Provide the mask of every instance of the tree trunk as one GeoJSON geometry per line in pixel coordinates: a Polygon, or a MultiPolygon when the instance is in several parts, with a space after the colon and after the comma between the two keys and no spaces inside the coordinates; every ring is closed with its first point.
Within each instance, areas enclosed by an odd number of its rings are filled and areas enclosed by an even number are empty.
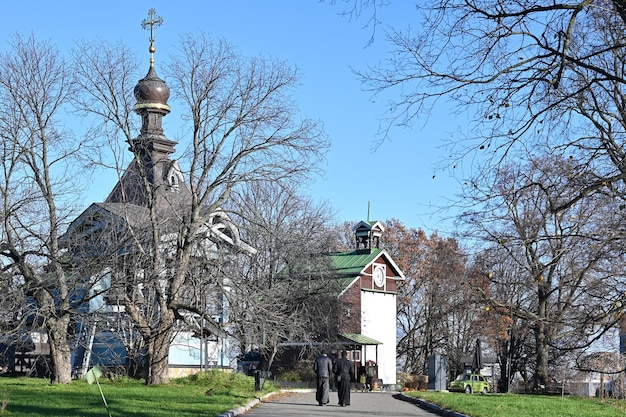
{"type": "Polygon", "coordinates": [[[269,355],[267,363],[265,364],[265,368],[264,370],[268,371],[270,370],[276,356],[278,352],[278,346],[274,345],[272,347],[270,355],[269,355]]]}
{"type": "Polygon", "coordinates": [[[148,369],[148,372],[146,376],[146,385],[165,384],[169,383],[169,349],[173,332],[169,324],[166,326],[164,325],[159,327],[166,327],[166,330],[159,331],[149,340],[148,345],[147,365],[148,369]]]}
{"type": "MultiPolygon", "coordinates": [[[[46,314],[45,329],[47,333],[50,350],[50,375],[52,384],[68,384],[72,381],[71,351],[68,339],[68,332],[70,321],[70,317],[66,303],[62,301],[58,307],[57,302],[48,291],[41,289],[34,293],[34,298],[39,311],[50,312],[46,314]]],[[[38,282],[34,277],[31,268],[23,267],[24,275],[30,282],[38,282]]],[[[59,299],[64,301],[67,297],[63,287],[61,286],[59,290],[59,299]]]]}
{"type": "Polygon", "coordinates": [[[48,337],[50,348],[50,353],[52,369],[51,370],[51,384],[67,384],[72,381],[71,352],[67,337],[67,331],[69,323],[69,315],[65,315],[60,318],[54,319],[49,319],[47,327],[48,337]]]}
{"type": "Polygon", "coordinates": [[[538,320],[535,326],[536,358],[536,367],[533,379],[533,389],[536,390],[545,388],[548,378],[548,349],[547,330],[548,293],[545,283],[541,282],[538,289],[538,320]]]}
{"type": "Polygon", "coordinates": [[[510,374],[511,368],[511,362],[510,357],[512,344],[510,339],[507,341],[501,341],[499,348],[500,376],[497,388],[499,393],[500,392],[508,393],[509,391],[510,374]]]}
{"type": "Polygon", "coordinates": [[[536,369],[534,375],[534,390],[545,388],[548,378],[547,372],[548,366],[548,348],[546,342],[546,326],[544,322],[540,321],[536,327],[536,361],[537,359],[536,369]]]}

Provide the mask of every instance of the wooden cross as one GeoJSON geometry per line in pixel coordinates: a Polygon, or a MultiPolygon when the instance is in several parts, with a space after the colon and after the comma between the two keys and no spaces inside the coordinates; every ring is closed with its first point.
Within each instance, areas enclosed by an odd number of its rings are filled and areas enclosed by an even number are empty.
{"type": "Polygon", "coordinates": [[[148,15],[148,19],[144,19],[141,24],[142,28],[145,29],[149,26],[150,28],[150,46],[149,51],[151,55],[150,61],[152,65],[154,62],[154,54],[155,50],[154,43],[155,40],[154,35],[154,27],[162,25],[163,21],[162,17],[156,16],[156,12],[154,8],[150,8],[148,15]]]}

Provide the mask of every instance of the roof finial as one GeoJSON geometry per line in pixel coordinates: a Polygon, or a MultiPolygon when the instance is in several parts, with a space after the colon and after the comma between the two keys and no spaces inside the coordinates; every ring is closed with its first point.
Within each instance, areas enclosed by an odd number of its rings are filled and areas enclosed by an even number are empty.
{"type": "Polygon", "coordinates": [[[149,37],[150,45],[149,49],[150,55],[150,65],[153,66],[154,64],[154,53],[156,50],[154,43],[155,39],[154,34],[154,27],[162,25],[163,21],[162,17],[156,16],[156,12],[154,8],[151,8],[148,13],[148,19],[144,19],[141,24],[142,28],[145,29],[150,25],[150,39],[149,37]]]}
{"type": "Polygon", "coordinates": [[[367,218],[367,221],[369,224],[370,220],[370,201],[368,200],[367,218]]]}

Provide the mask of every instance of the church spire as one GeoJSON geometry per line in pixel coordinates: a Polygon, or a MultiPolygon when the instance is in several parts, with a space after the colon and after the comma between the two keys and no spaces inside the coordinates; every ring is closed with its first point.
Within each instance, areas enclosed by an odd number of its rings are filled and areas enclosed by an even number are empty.
{"type": "Polygon", "coordinates": [[[139,135],[130,142],[130,150],[134,153],[135,158],[107,199],[104,203],[130,203],[140,206],[152,205],[150,193],[147,192],[144,179],[148,181],[149,185],[156,194],[156,207],[171,207],[169,199],[174,198],[180,201],[185,201],[189,193],[177,161],[170,159],[170,155],[175,152],[174,146],[176,142],[170,140],[165,136],[162,125],[162,118],[170,112],[170,108],[167,102],[170,95],[170,90],[166,83],[158,77],[154,63],[155,41],[154,28],[163,24],[163,19],[156,15],[155,9],[149,9],[148,18],[142,21],[142,28],[149,29],[150,33],[150,65],[147,75],[136,84],[134,91],[136,102],[134,108],[135,112],[141,116],[142,123],[139,135]]]}
{"type": "Polygon", "coordinates": [[[163,24],[163,18],[156,16],[155,9],[150,9],[147,19],[142,20],[142,28],[150,30],[150,45],[149,49],[150,55],[150,66],[147,75],[139,81],[134,90],[137,102],[134,109],[142,118],[142,125],[139,137],[134,140],[133,147],[141,147],[136,150],[144,153],[143,157],[152,163],[174,152],[174,142],[169,140],[163,135],[162,118],[170,112],[170,108],[167,103],[170,93],[169,87],[157,75],[154,64],[155,41],[154,28],[163,24]]]}

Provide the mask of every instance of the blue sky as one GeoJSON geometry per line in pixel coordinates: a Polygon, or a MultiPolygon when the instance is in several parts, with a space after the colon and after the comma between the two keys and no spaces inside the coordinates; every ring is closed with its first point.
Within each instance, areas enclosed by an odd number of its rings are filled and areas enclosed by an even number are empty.
{"type": "MultiPolygon", "coordinates": [[[[364,19],[353,21],[339,15],[343,3],[320,3],[316,0],[217,0],[177,1],[111,0],[104,3],[69,0],[54,2],[36,0],[5,2],[0,19],[0,37],[5,45],[11,33],[34,34],[39,40],[50,40],[61,49],[71,48],[76,40],[101,38],[110,41],[123,41],[145,58],[146,71],[148,67],[148,32],[140,27],[152,7],[165,22],[156,31],[156,61],[166,60],[181,34],[200,31],[224,38],[246,55],[270,55],[297,66],[303,74],[302,86],[294,93],[303,114],[322,121],[332,144],[324,169],[326,174],[310,184],[306,192],[314,198],[328,200],[337,213],[337,221],[357,221],[367,219],[369,202],[370,220],[398,219],[408,226],[449,235],[451,223],[445,220],[451,213],[437,213],[438,207],[447,205],[457,192],[457,182],[436,168],[446,155],[441,142],[458,129],[458,122],[442,106],[426,120],[419,120],[412,129],[392,129],[391,139],[375,149],[380,118],[385,110],[384,97],[373,101],[349,68],[361,69],[386,59],[388,47],[382,29],[388,26],[403,27],[417,17],[411,1],[397,1],[378,11],[382,25],[377,30],[374,45],[366,47],[372,32],[364,19]]],[[[112,186],[103,183],[85,200],[85,207],[92,201],[103,201],[112,186]]],[[[166,133],[176,131],[173,114],[163,120],[166,133]]]]}

